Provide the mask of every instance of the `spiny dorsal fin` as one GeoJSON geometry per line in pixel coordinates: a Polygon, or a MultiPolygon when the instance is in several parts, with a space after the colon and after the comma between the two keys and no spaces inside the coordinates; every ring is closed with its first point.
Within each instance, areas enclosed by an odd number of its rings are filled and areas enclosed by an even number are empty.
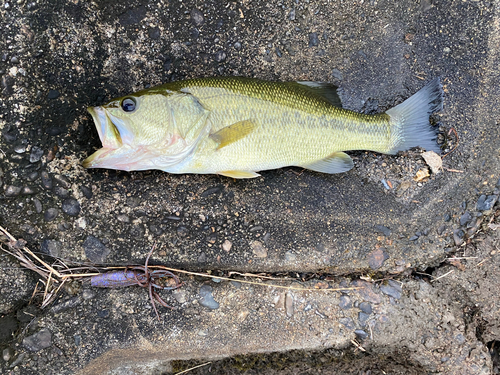
{"type": "Polygon", "coordinates": [[[253,131],[256,127],[256,124],[250,120],[244,120],[231,125],[221,129],[215,133],[210,135],[213,140],[219,144],[217,150],[222,148],[243,138],[253,131]]]}
{"type": "Polygon", "coordinates": [[[328,83],[321,82],[303,81],[299,81],[290,83],[295,83],[300,85],[315,95],[322,97],[325,99],[331,104],[337,107],[342,108],[341,100],[337,92],[338,87],[332,84],[328,83]]]}
{"type": "Polygon", "coordinates": [[[302,165],[302,167],[308,169],[319,172],[332,174],[345,172],[353,168],[354,165],[352,159],[346,153],[342,152],[337,152],[324,159],[319,160],[313,163],[305,165],[302,165]]]}
{"type": "Polygon", "coordinates": [[[232,171],[228,171],[216,172],[219,174],[227,177],[231,177],[237,179],[255,178],[260,176],[261,175],[257,173],[252,171],[248,171],[230,170],[232,171]]]}

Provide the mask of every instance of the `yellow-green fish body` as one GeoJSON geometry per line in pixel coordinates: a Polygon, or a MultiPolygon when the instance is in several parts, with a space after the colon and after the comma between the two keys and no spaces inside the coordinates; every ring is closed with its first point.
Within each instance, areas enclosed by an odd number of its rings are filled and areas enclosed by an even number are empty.
{"type": "Polygon", "coordinates": [[[334,87],[327,84],[308,82],[272,82],[240,77],[221,77],[189,80],[170,83],[114,100],[104,106],[89,108],[96,124],[103,148],[84,161],[84,166],[129,170],[159,169],[171,173],[214,173],[239,178],[258,177],[257,171],[279,168],[286,166],[298,166],[326,173],[339,173],[351,169],[354,163],[344,150],[368,150],[392,154],[418,145],[429,150],[440,151],[435,142],[436,135],[429,124],[429,115],[442,108],[442,89],[437,78],[408,100],[383,114],[365,115],[342,109],[334,87]]]}

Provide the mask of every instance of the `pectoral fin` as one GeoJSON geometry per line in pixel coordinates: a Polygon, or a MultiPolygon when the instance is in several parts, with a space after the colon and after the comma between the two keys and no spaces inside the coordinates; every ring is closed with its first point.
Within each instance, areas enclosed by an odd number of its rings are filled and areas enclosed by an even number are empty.
{"type": "Polygon", "coordinates": [[[346,153],[342,152],[336,152],[326,158],[307,165],[302,165],[302,167],[308,169],[319,172],[331,174],[340,173],[345,172],[353,168],[354,165],[352,159],[346,153]]]}
{"type": "Polygon", "coordinates": [[[260,176],[261,175],[257,173],[252,171],[246,171],[232,170],[230,171],[226,171],[218,172],[218,174],[228,177],[231,177],[237,179],[255,178],[260,176]]]}
{"type": "Polygon", "coordinates": [[[219,144],[217,150],[222,148],[243,138],[252,132],[256,128],[256,124],[250,120],[244,120],[231,125],[224,128],[209,136],[219,144]]]}

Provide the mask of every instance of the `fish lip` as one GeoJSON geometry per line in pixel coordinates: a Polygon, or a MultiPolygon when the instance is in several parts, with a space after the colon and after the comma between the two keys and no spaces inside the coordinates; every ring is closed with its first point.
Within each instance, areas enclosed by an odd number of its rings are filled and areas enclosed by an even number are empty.
{"type": "Polygon", "coordinates": [[[99,168],[104,160],[106,155],[114,151],[113,149],[105,148],[101,148],[92,154],[88,157],[82,162],[82,166],[85,168],[99,168]]]}
{"type": "Polygon", "coordinates": [[[88,107],[87,110],[91,115],[99,137],[102,144],[102,148],[96,151],[82,162],[83,167],[88,168],[99,168],[106,158],[107,155],[121,147],[121,139],[118,131],[107,114],[105,107],[97,106],[95,107],[88,107]]]}
{"type": "Polygon", "coordinates": [[[93,119],[95,125],[100,139],[102,143],[104,147],[105,141],[105,128],[108,122],[107,117],[105,111],[103,107],[98,106],[96,107],[88,107],[87,110],[91,115],[93,119]]]}

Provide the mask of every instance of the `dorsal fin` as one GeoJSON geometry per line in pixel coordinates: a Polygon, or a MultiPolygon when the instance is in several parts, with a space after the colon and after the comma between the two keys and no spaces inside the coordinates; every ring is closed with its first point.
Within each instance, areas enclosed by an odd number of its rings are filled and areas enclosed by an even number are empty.
{"type": "Polygon", "coordinates": [[[253,131],[256,127],[256,125],[253,121],[249,120],[244,120],[221,129],[215,133],[210,135],[213,140],[219,144],[217,149],[220,149],[243,138],[253,131]]]}
{"type": "Polygon", "coordinates": [[[309,91],[313,94],[321,97],[327,100],[331,104],[337,107],[342,108],[341,100],[337,92],[338,87],[332,84],[328,83],[321,82],[303,81],[299,81],[295,82],[289,82],[295,84],[299,84],[305,89],[309,91]]]}

